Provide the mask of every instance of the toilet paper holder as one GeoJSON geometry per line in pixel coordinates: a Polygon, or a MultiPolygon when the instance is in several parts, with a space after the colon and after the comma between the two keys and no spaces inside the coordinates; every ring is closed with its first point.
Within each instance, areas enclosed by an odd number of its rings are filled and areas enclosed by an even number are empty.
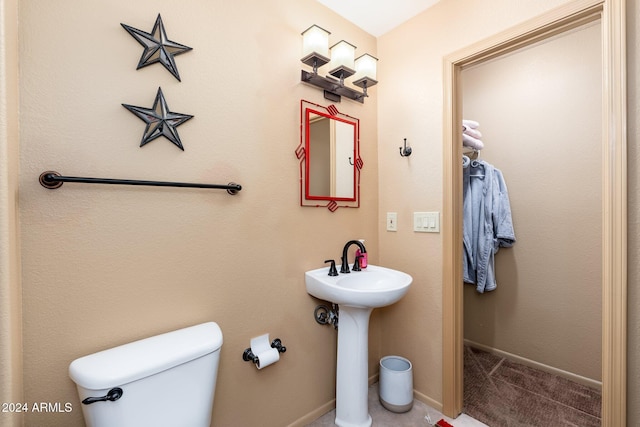
{"type": "MultiPolygon", "coordinates": [[[[242,357],[244,361],[250,361],[254,363],[254,364],[258,364],[259,360],[258,356],[253,353],[251,347],[244,349],[242,357]]],[[[286,352],[286,347],[282,343],[282,342],[279,338],[275,338],[271,343],[271,347],[277,349],[280,354],[286,352]]]]}

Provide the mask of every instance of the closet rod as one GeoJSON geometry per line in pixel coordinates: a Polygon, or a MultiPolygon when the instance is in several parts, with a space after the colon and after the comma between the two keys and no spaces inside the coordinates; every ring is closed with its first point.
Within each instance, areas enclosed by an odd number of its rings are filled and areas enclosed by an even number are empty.
{"type": "Polygon", "coordinates": [[[83,177],[61,176],[60,173],[53,171],[45,171],[39,176],[39,181],[42,186],[49,189],[55,189],[60,187],[65,182],[72,182],[96,184],[136,185],[167,187],[211,188],[212,189],[225,189],[229,194],[234,195],[238,193],[242,188],[242,186],[231,182],[227,185],[192,183],[153,181],[117,179],[83,177]]]}

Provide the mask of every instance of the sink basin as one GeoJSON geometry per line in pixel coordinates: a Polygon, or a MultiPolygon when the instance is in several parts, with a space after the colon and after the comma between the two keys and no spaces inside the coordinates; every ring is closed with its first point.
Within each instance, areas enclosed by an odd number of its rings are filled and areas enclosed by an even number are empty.
{"type": "Polygon", "coordinates": [[[308,293],[318,298],[343,306],[370,308],[383,307],[394,303],[401,299],[407,292],[412,282],[412,277],[405,273],[395,270],[370,264],[360,272],[354,271],[348,274],[340,274],[336,276],[328,276],[329,266],[305,272],[306,289],[308,293]]]}

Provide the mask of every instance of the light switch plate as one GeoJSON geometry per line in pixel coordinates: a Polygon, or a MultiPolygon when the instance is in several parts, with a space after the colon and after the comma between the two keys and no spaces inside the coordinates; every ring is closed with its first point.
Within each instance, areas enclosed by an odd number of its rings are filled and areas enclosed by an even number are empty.
{"type": "Polygon", "coordinates": [[[386,230],[389,231],[397,231],[397,213],[395,212],[387,212],[386,225],[386,230]]]}
{"type": "Polygon", "coordinates": [[[432,232],[437,233],[440,231],[439,226],[439,212],[414,212],[414,231],[419,232],[432,232]]]}

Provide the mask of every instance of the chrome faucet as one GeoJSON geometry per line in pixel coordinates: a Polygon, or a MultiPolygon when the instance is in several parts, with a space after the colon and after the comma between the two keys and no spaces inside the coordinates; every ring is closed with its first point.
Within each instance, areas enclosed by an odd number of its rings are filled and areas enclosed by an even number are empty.
{"type": "MultiPolygon", "coordinates": [[[[341,266],[340,273],[350,273],[348,262],[348,250],[351,245],[356,244],[360,249],[361,253],[367,253],[366,249],[363,243],[357,240],[350,240],[344,245],[341,261],[342,265],[341,266]]],[[[356,257],[353,267],[353,271],[361,271],[360,266],[360,262],[359,257],[356,257]]]]}

